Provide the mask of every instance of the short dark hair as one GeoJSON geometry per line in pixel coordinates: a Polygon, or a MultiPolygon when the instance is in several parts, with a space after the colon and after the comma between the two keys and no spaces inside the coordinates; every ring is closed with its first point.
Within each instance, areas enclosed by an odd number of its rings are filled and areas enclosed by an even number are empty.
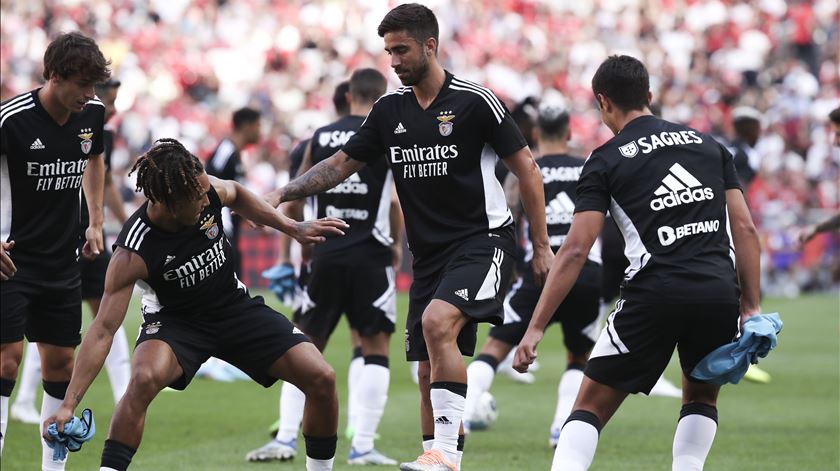
{"type": "Polygon", "coordinates": [[[392,32],[405,31],[412,38],[422,45],[428,38],[434,38],[436,42],[439,42],[439,29],[437,20],[433,12],[426,6],[415,3],[409,3],[397,6],[387,13],[379,25],[377,30],[379,37],[384,37],[386,33],[392,32]]]}
{"type": "Polygon", "coordinates": [[[840,125],[840,107],[833,109],[829,114],[829,119],[836,125],[840,125]]]}
{"type": "Polygon", "coordinates": [[[347,99],[346,95],[350,88],[350,80],[345,80],[338,84],[335,89],[332,100],[337,114],[342,115],[347,115],[349,112],[350,104],[347,99]]]}
{"type": "Polygon", "coordinates": [[[110,78],[104,82],[96,84],[95,88],[95,92],[99,97],[107,91],[112,89],[116,89],[120,87],[121,83],[120,81],[112,78],[110,78]]]}
{"type": "Polygon", "coordinates": [[[136,171],[136,191],[142,191],[149,200],[155,203],[161,203],[170,209],[174,209],[174,204],[185,199],[195,199],[201,196],[202,189],[198,179],[204,170],[203,166],[200,160],[186,149],[180,142],[174,139],[165,138],[156,141],[146,153],[139,157],[131,169],[129,175],[136,171]]]}
{"type": "Polygon", "coordinates": [[[563,137],[566,133],[569,127],[570,119],[570,115],[566,109],[559,107],[541,107],[538,116],[537,121],[541,134],[548,137],[563,137]]]}
{"type": "Polygon", "coordinates": [[[244,125],[252,123],[260,119],[260,113],[256,110],[252,108],[248,107],[244,107],[235,111],[232,116],[232,121],[234,130],[238,130],[244,125]]]}
{"type": "Polygon", "coordinates": [[[648,97],[650,85],[649,75],[644,65],[639,60],[627,55],[614,55],[609,57],[600,65],[592,79],[592,90],[595,95],[601,94],[608,98],[622,111],[641,110],[649,105],[648,97]]]}
{"type": "Polygon", "coordinates": [[[365,68],[354,71],[350,79],[350,92],[353,100],[360,103],[373,103],[384,94],[387,88],[387,83],[384,75],[377,70],[372,68],[365,68]]]}
{"type": "Polygon", "coordinates": [[[50,80],[54,75],[65,80],[73,76],[79,76],[84,82],[97,83],[105,82],[110,76],[111,72],[110,68],[111,62],[105,58],[94,40],[77,32],[61,33],[48,46],[44,55],[44,67],[43,76],[45,80],[50,80]]]}

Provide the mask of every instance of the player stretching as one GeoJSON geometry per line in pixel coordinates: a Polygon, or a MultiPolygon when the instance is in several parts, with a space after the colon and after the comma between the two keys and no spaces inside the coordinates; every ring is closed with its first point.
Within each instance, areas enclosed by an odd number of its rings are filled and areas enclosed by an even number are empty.
{"type": "MultiPolygon", "coordinates": [[[[563,328],[563,337],[567,352],[567,368],[558,385],[558,399],[554,419],[550,428],[549,445],[555,446],[562,425],[569,414],[581,383],[588,355],[597,337],[601,276],[600,247],[594,245],[570,294],[554,313],[550,321],[560,323],[563,328]]],[[[546,200],[545,209],[549,238],[553,250],[559,249],[568,232],[574,210],[575,188],[584,160],[568,154],[569,125],[570,117],[562,101],[546,97],[540,105],[537,118],[539,146],[542,156],[536,160],[541,170],[546,200]]],[[[470,425],[469,421],[482,394],[490,389],[498,365],[522,339],[541,291],[528,267],[514,284],[504,301],[505,324],[493,327],[480,353],[468,368],[468,391],[465,409],[465,426],[470,425]]],[[[518,185],[505,185],[510,197],[518,201],[518,185]]],[[[530,240],[526,247],[525,261],[529,263],[532,256],[530,240]]]]}
{"type": "Polygon", "coordinates": [[[132,361],[132,377],[127,391],[115,409],[102,455],[101,469],[125,471],[141,441],[147,407],[164,387],[184,390],[200,365],[211,355],[232,363],[266,388],[280,378],[298,385],[308,397],[303,428],[307,451],[307,470],[331,470],[336,446],[337,406],[334,372],[314,346],[288,320],[265,305],[260,297],[252,298],[234,273],[229,242],[225,235],[221,211],[225,205],[253,222],[273,227],[307,243],[323,241],[326,235],[340,235],[346,225],[336,218],[300,223],[285,218],[238,183],[207,176],[199,160],[173,139],[159,140],[131,169],[137,172],[138,189],[149,199],[129,218],[116,242],[106,277],[105,291],[100,310],[81,345],[78,361],[66,397],[57,413],[45,421],[44,428],[54,422],[61,431],[103,365],[114,334],[123,321],[136,281],[144,290],[142,301],[143,322],[132,361]]]}
{"type": "Polygon", "coordinates": [[[502,301],[513,266],[514,224],[501,186],[493,173],[497,157],[491,153],[481,154],[485,145],[490,145],[519,179],[535,252],[532,264],[537,282],[541,283],[552,258],[544,218],[542,179],[528,146],[506,109],[490,90],[446,72],[437,60],[438,26],[433,12],[420,4],[403,4],[388,12],[377,29],[391,58],[391,65],[404,86],[378,99],[359,131],[336,153],[272,195],[274,204],[321,193],[368,165],[374,165],[384,157],[388,159],[405,217],[408,242],[414,257],[414,274],[406,330],[406,359],[420,362],[421,420],[425,453],[414,462],[401,465],[406,470],[458,469],[463,440],[459,437],[467,387],[467,375],[461,354],[473,355],[476,339],[476,322],[502,323],[502,301]]]}
{"type": "MultiPolygon", "coordinates": [[[[398,205],[392,205],[393,177],[385,159],[380,159],[377,163],[363,168],[338,186],[313,198],[313,211],[318,217],[333,216],[348,220],[349,228],[346,236],[329,240],[313,248],[310,274],[293,320],[322,352],[343,313],[347,315],[348,323],[360,336],[364,365],[354,391],[359,409],[347,463],[362,465],[392,465],[396,462],[374,449],[374,437],[386,404],[390,377],[389,362],[389,343],[396,319],[396,296],[392,246],[401,242],[391,236],[401,230],[401,219],[392,220],[392,214],[401,215],[398,205]]],[[[374,103],[386,90],[386,78],[375,69],[362,69],[354,72],[350,80],[350,115],[315,131],[300,168],[304,171],[329,157],[358,130],[374,103]]],[[[292,401],[292,406],[281,409],[280,426],[276,438],[245,457],[250,461],[263,461],[273,459],[289,459],[294,456],[299,423],[303,413],[304,396],[294,385],[284,384],[281,393],[281,407],[292,401]]],[[[302,199],[292,203],[299,208],[294,213],[302,213],[302,199]]]]}
{"type": "MultiPolygon", "coordinates": [[[[2,206],[0,221],[0,257],[2,267],[0,290],[0,451],[6,430],[9,401],[16,379],[23,349],[23,337],[37,345],[41,355],[44,392],[41,409],[42,420],[55,412],[64,397],[73,369],[73,353],[81,338],[81,302],[79,254],[80,187],[85,191],[90,218],[85,234],[84,257],[93,258],[103,251],[102,230],[103,218],[102,209],[104,176],[103,147],[104,106],[95,96],[94,86],[110,77],[109,65],[93,40],[78,33],[66,33],[52,41],[44,54],[44,86],[0,103],[0,186],[2,206]]],[[[42,446],[42,469],[63,470],[66,461],[53,461],[52,449],[44,442],[42,446]]]]}
{"type": "Polygon", "coordinates": [[[696,380],[689,375],[699,361],[716,348],[731,341],[738,332],[738,323],[759,313],[759,241],[739,185],[732,155],[711,137],[684,126],[661,120],[650,113],[649,75],[643,64],[630,56],[610,56],[597,70],[591,82],[604,122],[616,136],[595,150],[585,164],[577,188],[576,213],[567,237],[556,258],[530,324],[516,354],[515,367],[523,372],[536,357],[536,348],[551,317],[571,289],[604,222],[604,215],[609,209],[624,236],[629,266],[618,302],[593,349],[575,405],[561,431],[552,466],[552,470],[586,470],[592,461],[600,432],[629,393],[650,392],[677,347],[683,372],[683,404],[673,443],[673,470],[701,470],[713,441],[718,421],[716,405],[719,387],[696,380]]]}

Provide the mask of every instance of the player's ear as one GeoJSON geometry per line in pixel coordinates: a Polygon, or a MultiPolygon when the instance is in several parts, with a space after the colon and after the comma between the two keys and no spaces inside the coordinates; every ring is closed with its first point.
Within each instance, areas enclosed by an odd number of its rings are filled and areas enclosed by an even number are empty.
{"type": "Polygon", "coordinates": [[[648,107],[650,107],[650,105],[652,102],[652,92],[650,91],[648,91],[647,95],[648,107]]]}
{"type": "Polygon", "coordinates": [[[424,53],[428,56],[432,56],[436,55],[437,45],[437,41],[434,37],[430,37],[425,41],[424,46],[424,53]]]}

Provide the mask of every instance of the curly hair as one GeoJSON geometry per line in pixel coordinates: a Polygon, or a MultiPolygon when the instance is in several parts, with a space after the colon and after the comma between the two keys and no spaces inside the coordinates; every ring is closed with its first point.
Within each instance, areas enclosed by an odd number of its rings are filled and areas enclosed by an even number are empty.
{"type": "Polygon", "coordinates": [[[199,198],[204,193],[198,179],[205,169],[199,159],[188,151],[181,143],[174,139],[166,138],[156,141],[150,149],[138,159],[130,170],[129,175],[137,171],[136,191],[141,191],[151,201],[155,203],[163,203],[167,208],[172,209],[174,202],[199,198]]]}

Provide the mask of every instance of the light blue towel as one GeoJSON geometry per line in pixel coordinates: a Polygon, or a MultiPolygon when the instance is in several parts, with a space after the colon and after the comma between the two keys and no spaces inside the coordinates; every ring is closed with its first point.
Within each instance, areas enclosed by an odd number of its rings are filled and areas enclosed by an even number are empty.
{"type": "Polygon", "coordinates": [[[277,296],[284,303],[286,298],[295,294],[296,278],[294,267],[288,264],[280,264],[272,267],[262,272],[262,276],[270,281],[269,289],[277,295],[277,296]]]}
{"type": "Polygon", "coordinates": [[[83,443],[92,439],[95,433],[95,425],[91,409],[84,409],[81,418],[74,417],[64,425],[64,432],[58,432],[56,424],[53,423],[48,426],[47,433],[53,440],[46,443],[53,449],[53,461],[62,461],[66,459],[68,451],[74,452],[79,450],[83,443]]]}
{"type": "Polygon", "coordinates": [[[744,376],[750,364],[757,364],[760,358],[764,358],[777,344],[777,334],[781,331],[783,324],[778,313],[755,315],[745,321],[741,329],[741,336],[735,341],[718,348],[701,360],[691,373],[693,378],[719,385],[728,383],[737,384],[744,376]]]}

